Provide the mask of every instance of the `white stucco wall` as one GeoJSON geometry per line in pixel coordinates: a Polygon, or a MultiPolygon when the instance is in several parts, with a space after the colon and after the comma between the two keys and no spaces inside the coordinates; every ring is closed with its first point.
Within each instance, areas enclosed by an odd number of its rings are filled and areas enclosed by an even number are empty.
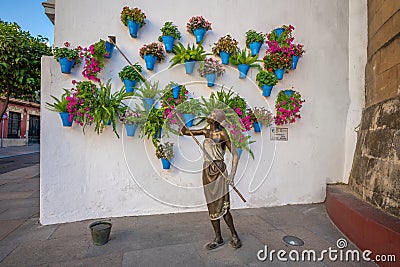
{"type": "MultiPolygon", "coordinates": [[[[291,24],[296,27],[294,34],[296,42],[305,44],[306,54],[299,62],[297,70],[290,72],[275,87],[269,99],[262,97],[259,88],[253,83],[257,70],[250,70],[247,80],[239,80],[236,68],[227,68],[227,73],[216,81],[232,88],[245,98],[251,106],[268,106],[272,111],[278,90],[293,87],[301,92],[306,101],[302,110],[302,119],[294,125],[289,126],[289,142],[270,142],[269,129],[264,127],[261,134],[252,134],[256,143],[252,145],[256,159],[249,159],[246,152],[242,155],[237,173],[238,188],[249,201],[245,204],[231,192],[232,208],[257,207],[325,201],[326,181],[342,181],[346,157],[346,144],[354,145],[354,140],[347,139],[348,108],[353,98],[349,96],[349,5],[347,0],[322,0],[250,1],[225,0],[217,1],[208,0],[200,1],[142,1],[70,0],[72,1],[56,1],[55,45],[60,46],[67,40],[74,46],[79,45],[86,46],[110,35],[117,35],[117,44],[132,61],[144,64],[137,51],[142,45],[156,40],[165,21],[173,21],[182,32],[184,44],[194,42],[194,37],[186,33],[186,24],[191,16],[202,15],[212,23],[213,31],[207,33],[204,47],[211,52],[211,46],[219,37],[230,34],[239,41],[241,47],[245,47],[245,32],[249,29],[266,32],[283,24],[291,24]],[[148,17],[146,26],[140,30],[138,39],[131,38],[126,27],[119,21],[120,13],[124,5],[141,8],[148,17]]],[[[121,139],[117,139],[109,128],[98,137],[89,126],[84,136],[81,128],[75,125],[69,129],[62,127],[58,114],[42,109],[41,126],[41,190],[40,219],[43,224],[49,224],[104,217],[197,211],[206,209],[201,183],[201,154],[190,137],[175,138],[175,157],[170,171],[163,171],[150,142],[136,137],[128,138],[120,125],[121,139]]],[[[193,75],[186,75],[182,65],[169,70],[169,53],[166,62],[156,65],[154,72],[146,71],[144,76],[159,81],[162,87],[172,80],[186,85],[194,97],[207,96],[218,88],[210,89],[196,71],[193,75]]],[[[62,93],[62,88],[71,88],[71,79],[82,80],[81,69],[74,69],[72,75],[62,75],[54,58],[42,58],[42,103],[50,100],[50,94],[58,96],[62,93]]],[[[112,59],[108,61],[100,76],[104,81],[112,77],[115,90],[123,86],[117,74],[126,63],[121,55],[115,50],[112,59]]],[[[362,60],[353,59],[352,66],[363,69],[362,60]]],[[[266,54],[264,44],[260,56],[266,54]]],[[[360,81],[356,79],[352,85],[356,86],[360,81]]]]}

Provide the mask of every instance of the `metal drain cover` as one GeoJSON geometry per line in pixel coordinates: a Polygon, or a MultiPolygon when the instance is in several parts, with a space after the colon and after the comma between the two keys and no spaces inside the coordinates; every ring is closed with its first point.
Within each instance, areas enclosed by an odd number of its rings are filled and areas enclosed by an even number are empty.
{"type": "Polygon", "coordinates": [[[302,246],[304,245],[304,241],[301,239],[297,237],[293,236],[284,236],[282,239],[284,242],[292,246],[302,246]]]}

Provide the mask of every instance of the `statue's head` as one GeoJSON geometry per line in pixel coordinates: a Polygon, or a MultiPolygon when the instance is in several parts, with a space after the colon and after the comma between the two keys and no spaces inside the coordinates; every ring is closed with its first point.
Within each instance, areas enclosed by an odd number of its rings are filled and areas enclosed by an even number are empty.
{"type": "Polygon", "coordinates": [[[207,122],[210,123],[217,122],[221,124],[226,118],[225,112],[223,110],[219,109],[214,109],[209,116],[208,115],[207,122]]]}

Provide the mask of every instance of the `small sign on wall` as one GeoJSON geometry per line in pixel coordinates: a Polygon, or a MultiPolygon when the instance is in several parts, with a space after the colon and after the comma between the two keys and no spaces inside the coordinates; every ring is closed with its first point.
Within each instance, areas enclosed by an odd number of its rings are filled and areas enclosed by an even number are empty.
{"type": "Polygon", "coordinates": [[[277,141],[288,141],[288,128],[284,128],[270,127],[270,140],[277,141]]]}

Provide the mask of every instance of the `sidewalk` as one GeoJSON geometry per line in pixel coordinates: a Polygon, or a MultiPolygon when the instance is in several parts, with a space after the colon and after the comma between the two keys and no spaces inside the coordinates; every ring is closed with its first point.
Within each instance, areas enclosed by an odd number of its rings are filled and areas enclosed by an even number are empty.
{"type": "Polygon", "coordinates": [[[36,153],[40,151],[40,144],[31,144],[33,145],[25,146],[20,146],[6,147],[0,148],[0,159],[5,158],[7,158],[22,155],[36,153]]]}
{"type": "MultiPolygon", "coordinates": [[[[339,238],[345,238],[331,222],[326,212],[325,204],[293,205],[280,207],[234,210],[232,212],[239,235],[243,243],[242,248],[235,250],[229,246],[230,235],[225,223],[220,222],[225,245],[213,251],[207,251],[203,246],[213,238],[213,231],[206,212],[145,216],[133,217],[111,218],[113,224],[110,241],[102,246],[93,246],[88,226],[93,220],[45,226],[40,225],[38,221],[39,211],[39,163],[31,166],[11,171],[0,175],[0,266],[159,266],[320,266],[324,267],[347,266],[376,266],[372,263],[358,262],[330,261],[327,254],[323,261],[289,262],[278,261],[275,253],[273,263],[268,260],[262,262],[257,259],[257,252],[268,246],[268,251],[281,249],[286,251],[295,250],[300,252],[304,250],[315,250],[318,256],[323,249],[337,249],[336,243],[339,238]],[[286,235],[292,235],[303,238],[305,245],[301,247],[295,247],[285,244],[281,238],[286,235]]],[[[349,240],[346,249],[357,249],[349,240]]]]}

